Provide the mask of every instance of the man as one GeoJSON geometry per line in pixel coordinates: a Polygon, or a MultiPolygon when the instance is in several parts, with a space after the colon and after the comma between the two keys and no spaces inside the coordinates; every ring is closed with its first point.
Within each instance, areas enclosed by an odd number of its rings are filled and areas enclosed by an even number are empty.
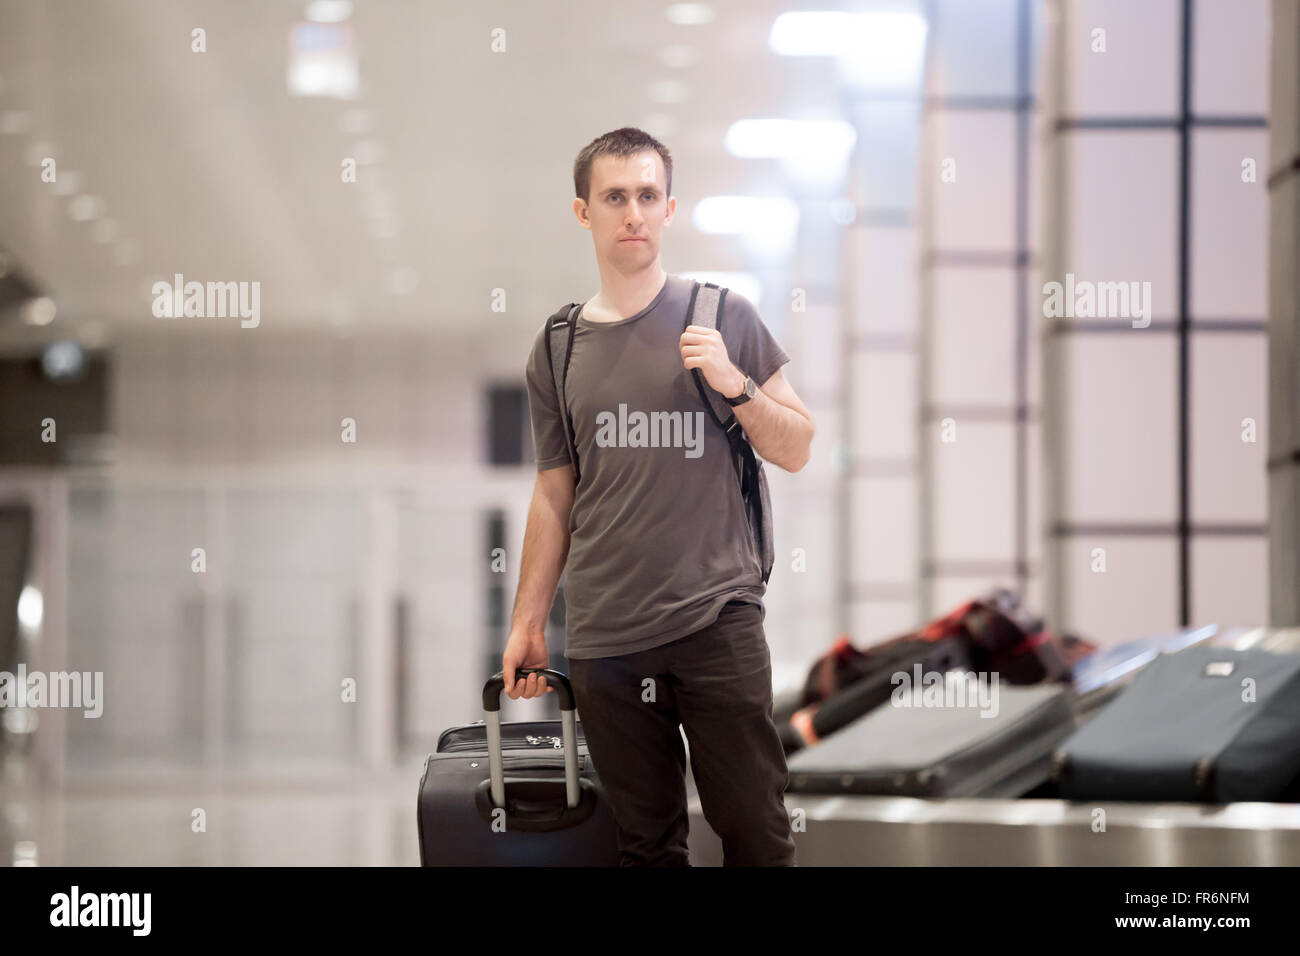
{"type": "Polygon", "coordinates": [[[687,865],[687,811],[682,726],[706,819],[722,839],[727,865],[794,865],[794,847],[783,798],[789,775],[773,719],[770,656],[762,626],[764,585],[758,548],[751,534],[728,441],[707,413],[693,380],[693,368],[728,401],[758,456],[789,471],[799,471],[809,459],[814,422],[779,368],[789,361],[748,300],[729,290],[718,318],[719,331],[685,326],[692,281],[663,271],[659,242],[674,213],[671,157],[664,145],[638,129],[623,128],[599,137],[581,151],[575,163],[575,217],[592,235],[602,287],[579,311],[565,387],[580,474],[576,487],[542,329],[533,345],[526,371],[538,472],[526,528],[518,593],[502,668],[510,698],[530,698],[553,690],[536,674],[516,680],[516,668],[549,666],[544,628],[562,569],[566,572],[566,656],[588,747],[615,817],[622,865],[687,865]],[[628,425],[639,412],[655,435],[628,425]]]}

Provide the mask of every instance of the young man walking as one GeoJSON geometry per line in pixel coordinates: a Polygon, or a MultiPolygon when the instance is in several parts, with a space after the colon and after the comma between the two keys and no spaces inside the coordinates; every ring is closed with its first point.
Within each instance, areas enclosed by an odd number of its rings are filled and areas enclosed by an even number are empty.
{"type": "Polygon", "coordinates": [[[789,360],[747,299],[728,290],[716,323],[722,332],[686,324],[693,282],[661,268],[659,241],[677,206],[671,195],[672,159],[665,146],[641,130],[624,128],[603,135],[584,148],[575,162],[575,216],[593,239],[602,288],[578,314],[564,388],[580,477],[576,484],[543,328],[533,344],[526,372],[538,473],[526,527],[518,594],[502,666],[510,698],[530,698],[554,690],[535,674],[516,680],[516,668],[549,666],[544,627],[562,570],[566,576],[566,657],[586,741],[617,824],[622,865],[687,865],[687,818],[683,730],[705,818],[722,839],[726,865],[794,865],[794,847],[784,801],[788,770],[773,718],[770,656],[763,628],[765,587],[758,548],[751,533],[729,443],[702,403],[692,369],[726,400],[760,458],[794,473],[808,462],[814,422],[780,370],[789,360]]]}

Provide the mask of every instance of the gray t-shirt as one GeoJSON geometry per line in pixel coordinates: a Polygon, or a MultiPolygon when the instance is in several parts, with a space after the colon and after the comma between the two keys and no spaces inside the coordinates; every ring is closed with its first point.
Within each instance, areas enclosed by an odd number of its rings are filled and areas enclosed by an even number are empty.
{"type": "MultiPolygon", "coordinates": [[[[566,383],[566,397],[573,426],[580,471],[570,523],[570,548],[565,569],[566,657],[582,659],[628,654],[668,643],[714,622],[727,600],[761,604],[765,592],[759,556],[746,519],[737,476],[725,436],[711,418],[680,355],[679,339],[685,327],[693,280],[669,273],[662,289],[644,311],[615,322],[589,322],[579,314],[566,383]]],[[[717,322],[732,362],[761,385],[789,360],[746,298],[729,289],[717,322]]],[[[525,371],[538,471],[569,463],[543,327],[534,342],[525,371]]]]}

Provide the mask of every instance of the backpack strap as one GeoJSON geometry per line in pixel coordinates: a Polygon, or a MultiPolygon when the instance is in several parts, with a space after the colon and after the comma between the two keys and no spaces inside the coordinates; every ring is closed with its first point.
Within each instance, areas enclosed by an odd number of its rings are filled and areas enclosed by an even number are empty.
{"type": "Polygon", "coordinates": [[[565,385],[572,352],[577,315],[581,306],[577,303],[570,303],[559,310],[548,319],[545,338],[548,364],[551,370],[568,454],[575,473],[575,484],[580,476],[575,437],[566,399],[565,385]]]}
{"type": "MultiPolygon", "coordinates": [[[[746,458],[745,451],[752,452],[737,419],[725,399],[705,381],[699,369],[692,369],[693,378],[698,392],[715,424],[722,429],[732,449],[736,467],[740,469],[746,458]]],[[[712,283],[696,281],[687,313],[687,323],[720,331],[718,320],[727,290],[712,283]]],[[[742,483],[746,476],[742,473],[742,483]]]]}
{"type": "MultiPolygon", "coordinates": [[[[756,538],[765,584],[769,578],[773,560],[770,500],[762,466],[729,404],[719,393],[708,385],[699,369],[692,369],[693,378],[698,392],[715,423],[722,429],[728,441],[751,528],[756,538]]],[[[719,320],[727,289],[708,282],[696,281],[687,312],[687,323],[721,332],[719,320]]]]}

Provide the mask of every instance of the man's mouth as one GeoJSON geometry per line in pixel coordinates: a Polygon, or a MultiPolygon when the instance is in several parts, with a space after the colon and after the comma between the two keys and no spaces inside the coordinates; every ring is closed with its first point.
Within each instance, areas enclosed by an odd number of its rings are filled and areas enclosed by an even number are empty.
{"type": "Polygon", "coordinates": [[[626,237],[620,240],[622,242],[641,242],[646,241],[644,237],[626,237]]]}

